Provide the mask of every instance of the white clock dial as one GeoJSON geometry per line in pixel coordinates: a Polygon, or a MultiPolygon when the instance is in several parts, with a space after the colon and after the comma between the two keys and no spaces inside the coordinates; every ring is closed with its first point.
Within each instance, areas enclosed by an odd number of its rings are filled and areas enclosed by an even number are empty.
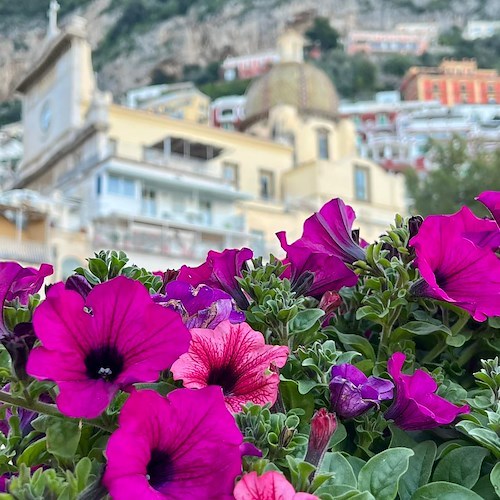
{"type": "Polygon", "coordinates": [[[40,126],[43,132],[46,132],[49,128],[51,123],[52,115],[50,104],[47,100],[43,106],[41,111],[40,118],[40,126]]]}

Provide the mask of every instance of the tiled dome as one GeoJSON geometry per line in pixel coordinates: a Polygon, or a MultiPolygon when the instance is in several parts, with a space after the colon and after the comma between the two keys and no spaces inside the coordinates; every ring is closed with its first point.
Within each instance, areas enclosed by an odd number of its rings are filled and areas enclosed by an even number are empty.
{"type": "Polygon", "coordinates": [[[338,98],[336,90],[330,79],[322,70],[308,63],[292,62],[285,62],[277,65],[264,75],[251,84],[247,92],[247,99],[245,109],[245,120],[244,125],[248,126],[267,116],[270,109],[279,104],[293,105],[301,114],[310,114],[322,116],[329,118],[335,118],[338,114],[338,98]]]}

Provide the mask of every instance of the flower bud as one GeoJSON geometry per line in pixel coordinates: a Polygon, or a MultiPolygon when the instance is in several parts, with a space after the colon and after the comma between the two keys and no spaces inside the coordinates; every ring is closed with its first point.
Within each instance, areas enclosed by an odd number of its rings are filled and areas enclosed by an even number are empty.
{"type": "Polygon", "coordinates": [[[424,220],[422,216],[418,215],[410,217],[409,222],[408,221],[410,239],[417,235],[418,232],[424,220]]]}
{"type": "Polygon", "coordinates": [[[75,291],[81,295],[85,300],[92,289],[92,287],[85,277],[80,275],[74,275],[69,277],[66,281],[65,285],[65,289],[75,291]]]}
{"type": "Polygon", "coordinates": [[[308,462],[317,467],[321,461],[323,456],[327,449],[330,439],[336,430],[337,426],[337,421],[334,413],[329,413],[325,408],[319,409],[321,410],[316,411],[311,420],[311,425],[307,453],[305,459],[308,462]]]}
{"type": "Polygon", "coordinates": [[[323,295],[319,304],[319,308],[326,312],[324,313],[327,315],[335,311],[342,303],[342,299],[339,293],[335,291],[326,291],[323,295]]]}

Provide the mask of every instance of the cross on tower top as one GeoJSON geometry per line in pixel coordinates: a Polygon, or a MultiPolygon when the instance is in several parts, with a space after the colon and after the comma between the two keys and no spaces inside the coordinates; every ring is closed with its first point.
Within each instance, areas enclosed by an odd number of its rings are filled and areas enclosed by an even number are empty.
{"type": "Polygon", "coordinates": [[[60,8],[60,5],[57,0],[51,0],[50,2],[49,9],[47,15],[49,19],[49,23],[47,33],[47,37],[50,38],[54,37],[59,31],[57,24],[57,14],[60,8]]]}

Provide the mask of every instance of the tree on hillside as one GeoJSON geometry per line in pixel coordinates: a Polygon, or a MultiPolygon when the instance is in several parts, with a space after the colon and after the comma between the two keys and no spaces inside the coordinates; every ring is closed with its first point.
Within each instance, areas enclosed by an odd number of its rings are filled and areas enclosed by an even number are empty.
{"type": "Polygon", "coordinates": [[[316,17],[314,20],[313,26],[305,32],[306,37],[313,42],[319,42],[322,50],[330,50],[336,48],[338,45],[339,34],[330,24],[328,19],[324,17],[316,17]]]}
{"type": "Polygon", "coordinates": [[[414,212],[424,215],[454,213],[464,205],[469,206],[480,215],[486,215],[474,198],[484,190],[500,190],[500,149],[491,153],[470,153],[465,139],[456,136],[450,141],[445,143],[431,142],[429,154],[435,167],[422,178],[413,168],[407,171],[407,183],[408,191],[413,201],[412,208],[414,212]]]}
{"type": "Polygon", "coordinates": [[[390,56],[383,62],[382,67],[383,71],[387,74],[402,77],[410,67],[416,65],[417,61],[414,57],[402,54],[396,54],[391,56],[390,56]]]}

